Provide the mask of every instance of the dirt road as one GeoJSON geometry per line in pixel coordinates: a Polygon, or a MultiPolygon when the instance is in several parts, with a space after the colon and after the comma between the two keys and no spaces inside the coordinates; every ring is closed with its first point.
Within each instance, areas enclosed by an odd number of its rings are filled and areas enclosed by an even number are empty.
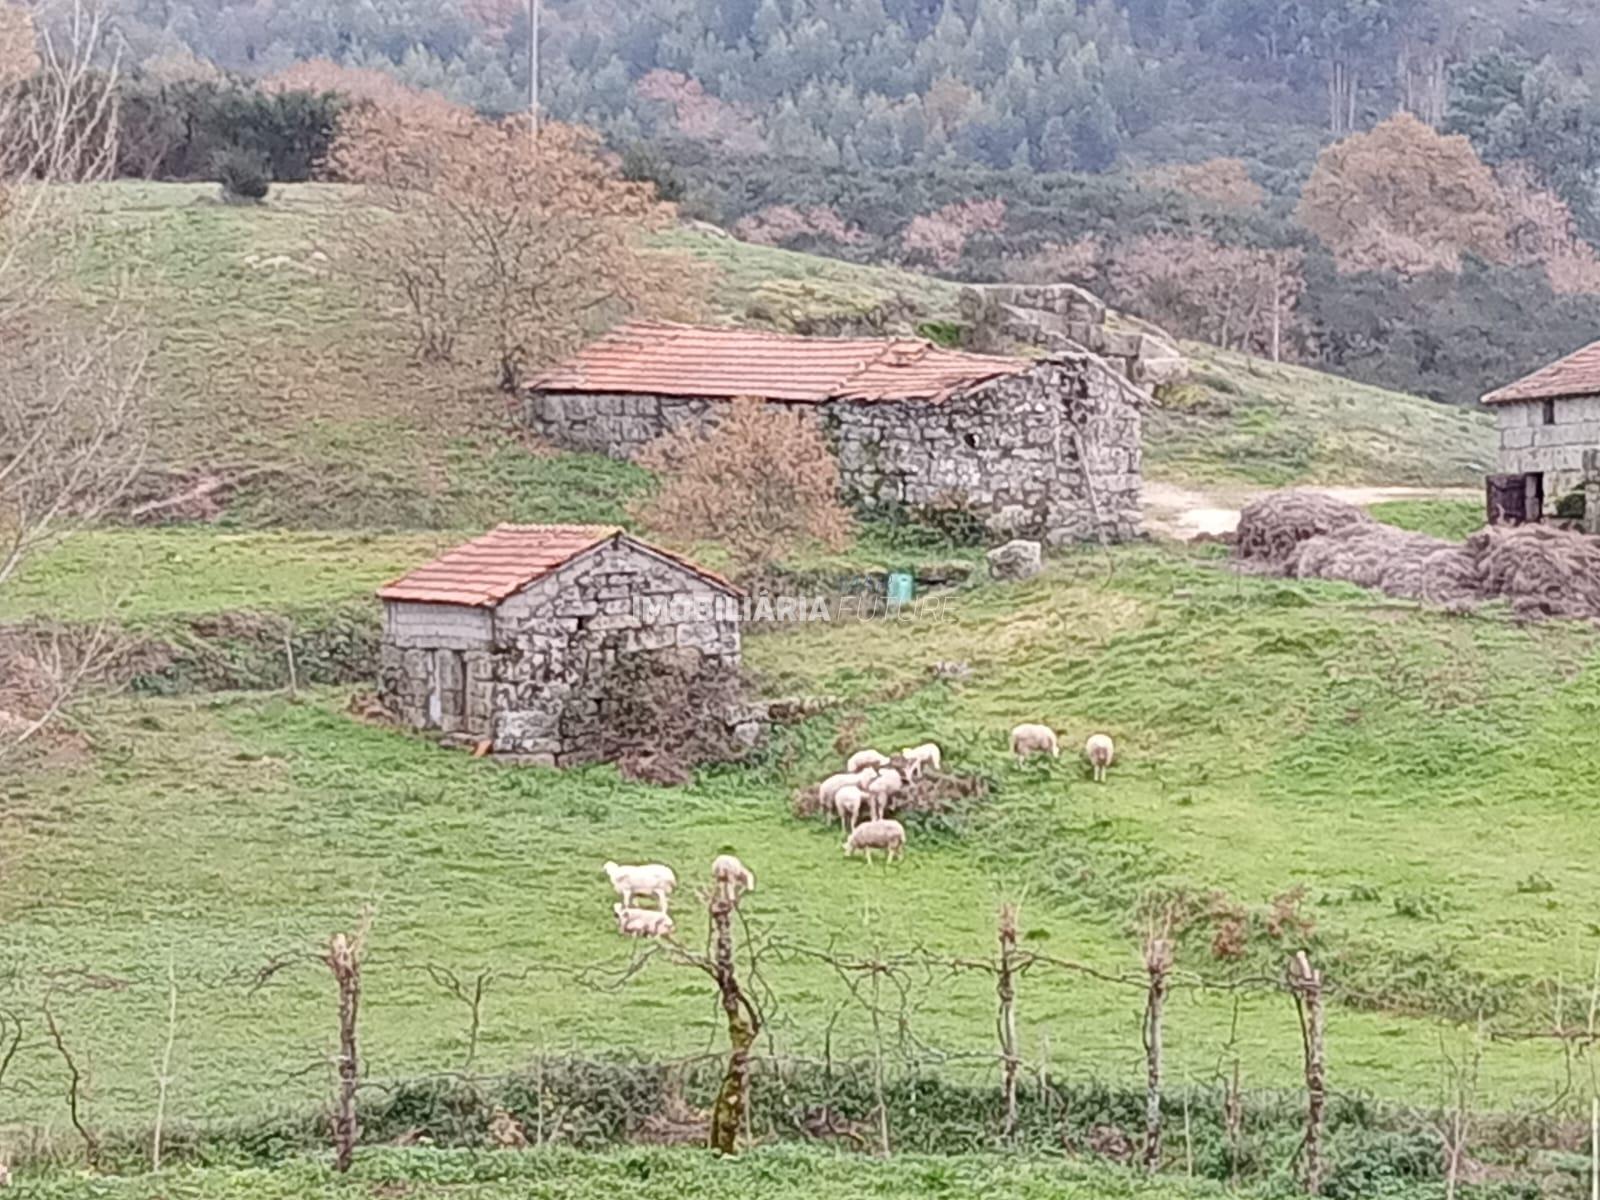
{"type": "MultiPolygon", "coordinates": [[[[1241,508],[1257,497],[1278,489],[1227,485],[1190,487],[1148,480],[1143,484],[1142,503],[1145,530],[1150,534],[1186,540],[1201,534],[1219,534],[1231,532],[1237,527],[1241,508]]],[[[1315,491],[1361,506],[1388,501],[1415,499],[1475,500],[1482,498],[1482,491],[1472,488],[1378,487],[1308,486],[1299,490],[1315,491]]]]}

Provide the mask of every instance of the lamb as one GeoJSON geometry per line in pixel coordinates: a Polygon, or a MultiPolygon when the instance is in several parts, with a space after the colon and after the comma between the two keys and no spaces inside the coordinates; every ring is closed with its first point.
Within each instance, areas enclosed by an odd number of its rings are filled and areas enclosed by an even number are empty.
{"type": "Polygon", "coordinates": [[[1030,754],[1048,752],[1053,757],[1059,758],[1060,752],[1057,736],[1049,727],[1038,724],[1020,724],[1011,731],[1010,740],[1011,751],[1017,758],[1019,762],[1030,754]]]}
{"type": "Polygon", "coordinates": [[[1112,764],[1114,754],[1114,743],[1109,735],[1098,733],[1087,738],[1084,752],[1093,770],[1093,777],[1096,782],[1105,782],[1107,768],[1112,764]]]}
{"type": "Polygon", "coordinates": [[[839,773],[828,777],[818,788],[818,800],[825,807],[832,801],[839,789],[848,786],[865,787],[876,773],[876,768],[869,767],[859,771],[839,773]]]}
{"type": "Polygon", "coordinates": [[[938,772],[942,767],[942,759],[940,747],[932,742],[901,750],[900,757],[908,763],[910,779],[919,778],[928,768],[938,772]]]}
{"type": "Polygon", "coordinates": [[[858,851],[864,852],[869,864],[872,860],[872,850],[877,849],[885,851],[890,861],[903,856],[905,841],[905,831],[900,822],[892,820],[872,820],[856,826],[844,843],[844,852],[847,857],[858,851]]]}
{"type": "Polygon", "coordinates": [[[848,785],[837,790],[833,797],[834,809],[847,833],[859,822],[862,805],[867,802],[867,796],[860,786],[848,785]]]}
{"type": "Polygon", "coordinates": [[[905,780],[898,771],[891,768],[879,772],[866,788],[870,803],[872,820],[880,820],[883,816],[889,798],[903,789],[905,780]]]}
{"type": "Polygon", "coordinates": [[[631,909],[634,896],[653,895],[663,913],[667,911],[668,897],[676,886],[676,877],[671,868],[661,864],[651,864],[622,866],[609,861],[604,864],[604,869],[619,896],[623,907],[631,909]]]}
{"type": "Polygon", "coordinates": [[[627,907],[621,903],[617,903],[612,907],[617,920],[618,932],[626,936],[659,938],[671,936],[676,928],[674,922],[665,912],[627,907]]]}
{"type": "Polygon", "coordinates": [[[712,875],[721,898],[729,902],[737,902],[741,891],[755,891],[755,880],[753,874],[736,856],[729,854],[721,854],[714,859],[712,865],[712,875]]]}
{"type": "Polygon", "coordinates": [[[865,767],[871,767],[882,768],[890,765],[890,758],[871,748],[858,751],[850,757],[847,763],[847,771],[856,772],[865,767]]]}

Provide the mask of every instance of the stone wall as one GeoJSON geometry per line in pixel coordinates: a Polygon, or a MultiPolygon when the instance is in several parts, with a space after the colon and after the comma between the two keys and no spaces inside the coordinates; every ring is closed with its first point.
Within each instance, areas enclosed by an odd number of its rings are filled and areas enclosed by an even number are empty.
{"type": "MultiPolygon", "coordinates": [[[[497,612],[492,684],[493,738],[495,752],[518,755],[532,762],[566,766],[599,759],[606,718],[600,699],[600,686],[621,655],[673,651],[735,671],[740,665],[740,637],[736,598],[674,562],[627,543],[608,543],[505,601],[497,612]]],[[[728,722],[748,725],[743,713],[729,713],[728,722]]],[[[759,729],[745,728],[740,733],[749,740],[759,736],[759,729]]]]}
{"type": "Polygon", "coordinates": [[[1005,377],[940,402],[836,402],[826,407],[825,418],[835,441],[848,500],[865,507],[891,506],[913,510],[961,507],[976,512],[994,536],[1033,536],[1054,544],[1099,538],[1122,541],[1136,535],[1140,522],[1141,421],[1137,392],[1083,356],[1062,355],[1042,362],[1026,374],[1005,377]]]}
{"type": "Polygon", "coordinates": [[[547,393],[535,391],[528,394],[523,408],[528,429],[546,440],[569,449],[602,454],[618,460],[632,460],[651,441],[686,424],[704,424],[722,402],[708,399],[663,396],[598,393],[547,393]]]}
{"type": "Polygon", "coordinates": [[[1551,509],[1560,497],[1580,486],[1583,478],[1582,457],[1584,450],[1600,448],[1600,395],[1553,400],[1554,424],[1544,424],[1545,404],[1539,401],[1495,405],[1499,442],[1498,471],[1505,474],[1543,473],[1545,502],[1551,509]]]}
{"type": "Polygon", "coordinates": [[[493,637],[493,614],[489,609],[437,604],[386,602],[379,666],[379,694],[388,708],[411,727],[488,737],[490,721],[488,684],[493,637]]]}
{"type": "Polygon", "coordinates": [[[1071,284],[1045,285],[983,285],[964,288],[959,299],[969,345],[985,352],[1007,352],[1018,342],[1056,352],[1084,351],[1106,360],[1134,384],[1149,388],[1180,381],[1188,375],[1189,365],[1173,338],[1152,324],[1124,316],[1117,318],[1121,328],[1110,328],[1106,305],[1091,292],[1071,284]]]}

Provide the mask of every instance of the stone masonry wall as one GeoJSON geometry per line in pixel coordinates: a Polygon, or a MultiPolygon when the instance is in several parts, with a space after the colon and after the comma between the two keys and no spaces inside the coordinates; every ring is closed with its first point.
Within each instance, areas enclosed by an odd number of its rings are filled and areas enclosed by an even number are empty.
{"type": "Polygon", "coordinates": [[[1543,424],[1544,402],[1538,401],[1495,405],[1499,442],[1498,471],[1507,474],[1543,472],[1546,503],[1551,509],[1562,496],[1582,484],[1582,455],[1584,450],[1600,448],[1600,395],[1554,400],[1554,424],[1543,424]]]}
{"type": "Polygon", "coordinates": [[[567,766],[598,759],[605,718],[596,689],[621,655],[668,651],[692,655],[732,670],[740,664],[740,638],[735,598],[674,562],[626,544],[613,543],[585,556],[504,602],[497,612],[492,684],[493,738],[495,751],[550,765],[567,766]]]}
{"type": "Polygon", "coordinates": [[[1035,536],[1056,544],[1098,537],[1124,541],[1138,533],[1142,416],[1127,387],[1081,356],[1062,356],[1043,362],[1026,374],[1006,377],[940,402],[839,402],[828,406],[825,417],[835,440],[848,499],[866,506],[889,505],[912,509],[958,506],[975,509],[995,536],[1035,536]]]}
{"type": "Polygon", "coordinates": [[[524,405],[525,421],[532,432],[552,443],[570,449],[601,454],[620,460],[632,460],[648,443],[684,425],[703,423],[712,417],[722,401],[680,397],[594,393],[551,393],[533,392],[529,394],[524,405]]]}
{"type": "Polygon", "coordinates": [[[379,693],[386,706],[408,726],[487,737],[489,730],[489,698],[486,685],[489,677],[494,618],[490,610],[448,605],[389,602],[385,604],[385,628],[380,648],[379,693]]]}

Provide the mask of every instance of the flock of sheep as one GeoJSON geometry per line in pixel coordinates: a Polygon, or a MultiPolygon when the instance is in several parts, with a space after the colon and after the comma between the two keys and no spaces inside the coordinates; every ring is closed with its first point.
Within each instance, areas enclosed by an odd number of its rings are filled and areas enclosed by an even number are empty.
{"type": "MultiPolygon", "coordinates": [[[[888,816],[895,796],[928,772],[942,770],[942,751],[932,742],[909,748],[892,757],[870,748],[851,754],[844,771],[830,776],[817,787],[818,798],[825,812],[831,807],[846,834],[843,849],[847,857],[861,851],[870,864],[874,850],[883,851],[890,862],[903,856],[906,840],[904,825],[888,816]],[[865,809],[868,820],[860,820],[865,809]]],[[[620,865],[609,861],[603,866],[619,899],[613,906],[618,932],[628,937],[669,937],[676,928],[667,911],[669,898],[678,883],[673,869],[663,864],[620,865]],[[657,908],[635,907],[636,898],[654,897],[657,908]]],[[[711,870],[714,886],[721,897],[731,902],[756,887],[753,873],[733,854],[723,854],[714,859],[711,870]]],[[[1041,724],[1020,724],[1010,732],[1009,746],[1018,763],[1035,754],[1061,755],[1057,732],[1041,724]]],[[[1116,752],[1111,736],[1096,732],[1085,741],[1084,754],[1096,782],[1104,782],[1116,752]]]]}

